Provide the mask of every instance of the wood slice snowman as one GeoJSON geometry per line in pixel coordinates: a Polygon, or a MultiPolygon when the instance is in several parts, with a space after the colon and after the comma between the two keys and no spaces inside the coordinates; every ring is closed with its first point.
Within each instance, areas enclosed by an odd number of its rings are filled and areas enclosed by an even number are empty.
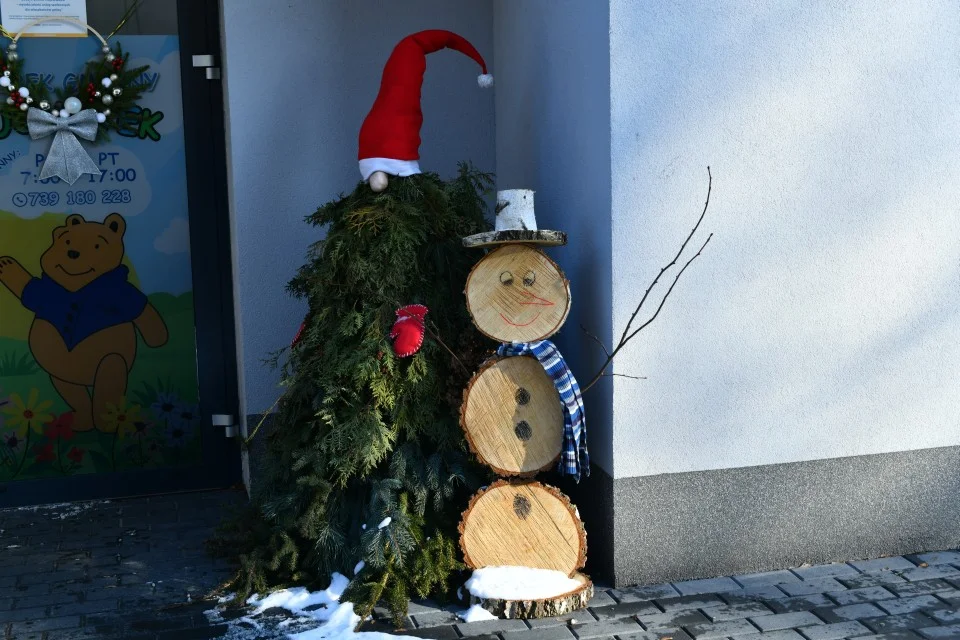
{"type": "MultiPolygon", "coordinates": [[[[586,534],[578,513],[567,497],[555,488],[532,480],[533,476],[556,464],[563,448],[564,408],[557,386],[538,359],[529,354],[493,358],[480,367],[467,386],[461,408],[461,423],[470,447],[479,460],[504,478],[479,491],[471,500],[460,523],[460,542],[466,564],[476,570],[504,572],[505,580],[516,582],[527,579],[524,571],[536,577],[558,575],[556,590],[532,587],[530,592],[495,593],[470,586],[482,571],[476,571],[468,585],[472,602],[504,618],[533,618],[559,615],[584,608],[594,592],[591,580],[580,572],[586,560],[586,534]],[[512,566],[525,568],[518,576],[512,566]]],[[[466,302],[474,323],[483,334],[502,343],[534,343],[549,338],[563,326],[570,308],[570,287],[559,266],[537,247],[566,244],[565,233],[537,229],[532,190],[499,191],[495,231],[464,238],[464,246],[492,248],[472,269],[465,287],[466,302]]]]}

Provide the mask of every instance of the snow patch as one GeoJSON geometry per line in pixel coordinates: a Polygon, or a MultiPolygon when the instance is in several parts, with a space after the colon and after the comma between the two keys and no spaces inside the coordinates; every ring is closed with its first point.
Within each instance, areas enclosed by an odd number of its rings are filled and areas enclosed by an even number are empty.
{"type": "Polygon", "coordinates": [[[392,522],[392,518],[388,516],[382,520],[378,526],[378,529],[382,529],[388,526],[392,522]]]}
{"type": "Polygon", "coordinates": [[[555,597],[578,589],[582,584],[578,581],[567,577],[564,573],[553,570],[525,567],[505,566],[484,567],[475,571],[465,585],[470,593],[476,597],[509,600],[534,600],[555,597]]]}
{"type": "Polygon", "coordinates": [[[16,508],[17,511],[26,512],[42,513],[53,519],[62,520],[76,516],[96,506],[110,503],[109,500],[98,501],[46,504],[20,507],[16,508]]]}
{"type": "Polygon", "coordinates": [[[365,562],[361,560],[361,561],[356,564],[353,571],[353,575],[355,576],[359,574],[365,566],[365,562]]]}
{"type": "Polygon", "coordinates": [[[458,616],[467,623],[478,622],[497,619],[497,617],[482,607],[478,604],[475,604],[465,611],[459,613],[458,616]]]}

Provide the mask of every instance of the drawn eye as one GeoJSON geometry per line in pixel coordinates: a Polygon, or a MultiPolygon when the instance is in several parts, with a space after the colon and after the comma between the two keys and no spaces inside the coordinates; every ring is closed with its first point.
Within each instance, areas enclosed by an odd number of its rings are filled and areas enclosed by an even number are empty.
{"type": "Polygon", "coordinates": [[[500,281],[503,285],[508,286],[512,285],[514,281],[512,273],[509,271],[505,271],[500,274],[500,281]]]}
{"type": "Polygon", "coordinates": [[[97,249],[99,249],[99,244],[95,244],[95,249],[99,250],[97,249]]]}
{"type": "Polygon", "coordinates": [[[65,243],[66,245],[70,245],[70,241],[68,238],[65,243]]]}
{"type": "Polygon", "coordinates": [[[528,287],[532,286],[536,280],[536,274],[532,271],[528,271],[523,280],[524,285],[528,287]]]}

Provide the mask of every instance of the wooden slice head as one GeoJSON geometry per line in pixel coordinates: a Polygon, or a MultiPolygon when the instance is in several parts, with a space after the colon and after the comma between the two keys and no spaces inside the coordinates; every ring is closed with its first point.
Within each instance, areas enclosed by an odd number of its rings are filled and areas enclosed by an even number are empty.
{"type": "Polygon", "coordinates": [[[529,356],[515,356],[488,361],[472,379],[464,392],[464,401],[461,407],[461,423],[471,449],[481,462],[489,466],[499,475],[532,475],[553,465],[559,457],[562,448],[563,414],[559,393],[551,379],[537,360],[529,356]]]}
{"type": "Polygon", "coordinates": [[[557,332],[565,322],[570,306],[569,284],[558,265],[541,251],[530,245],[514,244],[501,247],[487,254],[475,266],[468,277],[465,292],[468,309],[477,328],[487,336],[500,342],[530,342],[545,339],[557,332]]]}
{"type": "Polygon", "coordinates": [[[571,576],[584,565],[586,558],[586,534],[574,507],[564,495],[554,488],[537,482],[512,482],[501,480],[478,492],[473,498],[460,523],[461,545],[466,564],[474,569],[490,566],[521,566],[556,570],[571,576]]]}

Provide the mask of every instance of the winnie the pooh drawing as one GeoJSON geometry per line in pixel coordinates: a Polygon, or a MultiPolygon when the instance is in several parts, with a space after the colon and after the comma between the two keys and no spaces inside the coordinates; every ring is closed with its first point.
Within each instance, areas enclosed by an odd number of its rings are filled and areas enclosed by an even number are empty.
{"type": "Polygon", "coordinates": [[[75,413],[74,429],[80,431],[94,429],[109,432],[117,428],[106,423],[107,405],[119,406],[126,393],[129,373],[136,358],[138,329],[148,347],[160,347],[168,341],[168,330],[161,316],[143,293],[128,281],[128,268],[122,265],[126,222],[120,214],[112,213],[101,223],[86,220],[79,214],[68,215],[64,225],[53,229],[51,246],[41,256],[42,276],[34,277],[12,257],[0,257],[0,281],[35,315],[29,334],[29,346],[39,366],[48,373],[55,388],[75,413]]]}

